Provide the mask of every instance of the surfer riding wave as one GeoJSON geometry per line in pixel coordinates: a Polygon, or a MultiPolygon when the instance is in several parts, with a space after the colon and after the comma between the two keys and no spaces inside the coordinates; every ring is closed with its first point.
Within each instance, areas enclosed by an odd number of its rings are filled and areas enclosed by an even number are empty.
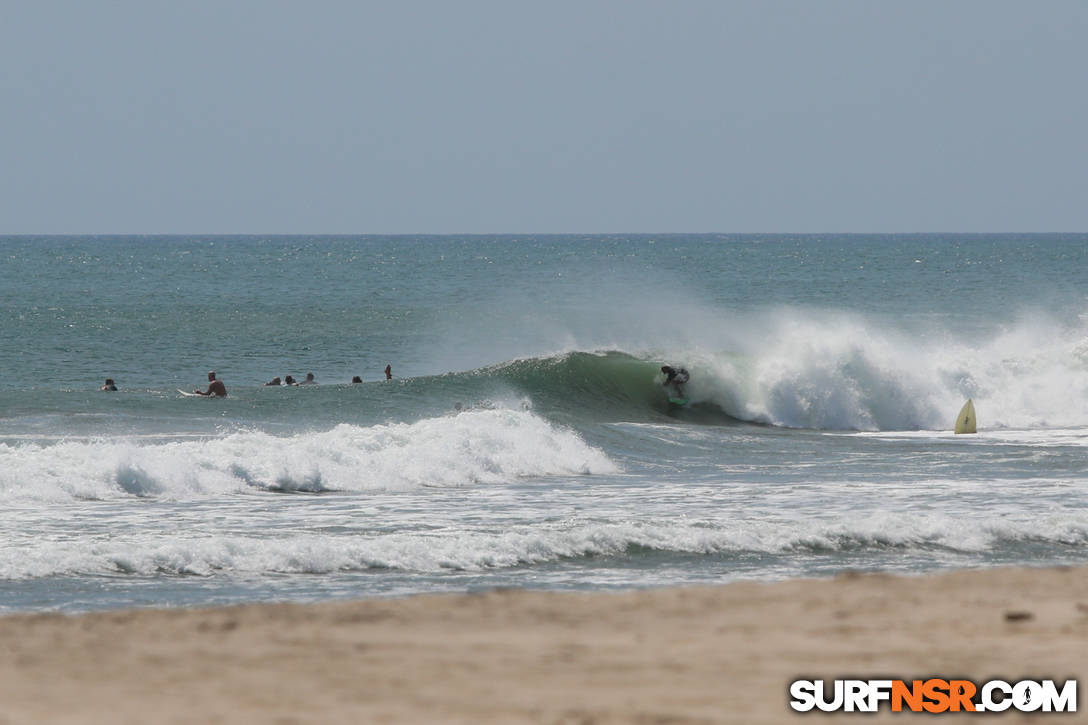
{"type": "Polygon", "coordinates": [[[683,388],[683,384],[689,381],[689,374],[687,370],[683,368],[675,368],[668,365],[662,365],[661,371],[666,377],[663,386],[667,387],[671,385],[675,393],[675,397],[681,399],[685,398],[683,388]]]}

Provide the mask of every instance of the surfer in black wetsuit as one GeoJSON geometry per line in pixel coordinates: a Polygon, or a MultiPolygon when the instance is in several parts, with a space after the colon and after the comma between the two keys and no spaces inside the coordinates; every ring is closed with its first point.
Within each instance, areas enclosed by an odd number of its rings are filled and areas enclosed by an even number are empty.
{"type": "Polygon", "coordinates": [[[667,386],[672,385],[676,393],[676,397],[683,398],[684,396],[682,385],[689,381],[689,373],[683,368],[674,368],[665,364],[660,371],[667,376],[662,386],[667,386]]]}

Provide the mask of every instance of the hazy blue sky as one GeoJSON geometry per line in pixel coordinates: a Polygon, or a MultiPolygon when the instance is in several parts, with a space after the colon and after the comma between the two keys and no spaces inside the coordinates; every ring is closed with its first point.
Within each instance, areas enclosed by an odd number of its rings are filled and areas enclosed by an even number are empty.
{"type": "Polygon", "coordinates": [[[91,2],[42,1],[0,4],[0,233],[210,233],[1088,231],[1088,1],[922,0],[601,1],[430,0],[391,2],[230,0],[91,2]]]}

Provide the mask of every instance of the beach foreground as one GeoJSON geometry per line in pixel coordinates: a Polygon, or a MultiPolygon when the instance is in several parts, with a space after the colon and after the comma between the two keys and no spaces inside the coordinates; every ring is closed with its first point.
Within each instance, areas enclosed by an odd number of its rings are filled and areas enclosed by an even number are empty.
{"type": "MultiPolygon", "coordinates": [[[[558,593],[515,590],[315,604],[252,605],[200,610],[127,610],[79,615],[14,615],[0,618],[0,723],[349,723],[372,722],[711,723],[770,723],[808,717],[821,722],[918,719],[904,713],[800,715],[789,710],[788,684],[796,679],[957,677],[976,681],[1088,677],[1088,567],[1055,569],[994,569],[909,577],[849,574],[837,578],[614,593],[558,593]]],[[[999,717],[1005,723],[1027,721],[1028,716],[1010,711],[999,717]]],[[[1082,713],[1049,716],[1063,722],[1084,721],[1082,713]]]]}

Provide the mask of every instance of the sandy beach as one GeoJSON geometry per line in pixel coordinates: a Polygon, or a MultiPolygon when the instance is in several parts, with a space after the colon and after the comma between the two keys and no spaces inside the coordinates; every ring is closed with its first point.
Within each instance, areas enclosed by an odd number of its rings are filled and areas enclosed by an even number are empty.
{"type": "MultiPolygon", "coordinates": [[[[1084,679],[1088,671],[1088,568],[961,571],[920,577],[845,575],[838,578],[615,593],[552,593],[515,590],[328,603],[256,605],[197,610],[129,610],[79,615],[14,615],[0,618],[0,722],[5,723],[578,723],[772,723],[807,717],[823,722],[917,719],[906,713],[801,715],[789,711],[788,686],[793,679],[961,677],[979,682],[989,679],[1084,679]]],[[[1000,722],[1027,722],[1028,716],[1010,711],[1000,722]]],[[[1079,713],[1049,716],[1063,722],[1085,721],[1079,713]]]]}

